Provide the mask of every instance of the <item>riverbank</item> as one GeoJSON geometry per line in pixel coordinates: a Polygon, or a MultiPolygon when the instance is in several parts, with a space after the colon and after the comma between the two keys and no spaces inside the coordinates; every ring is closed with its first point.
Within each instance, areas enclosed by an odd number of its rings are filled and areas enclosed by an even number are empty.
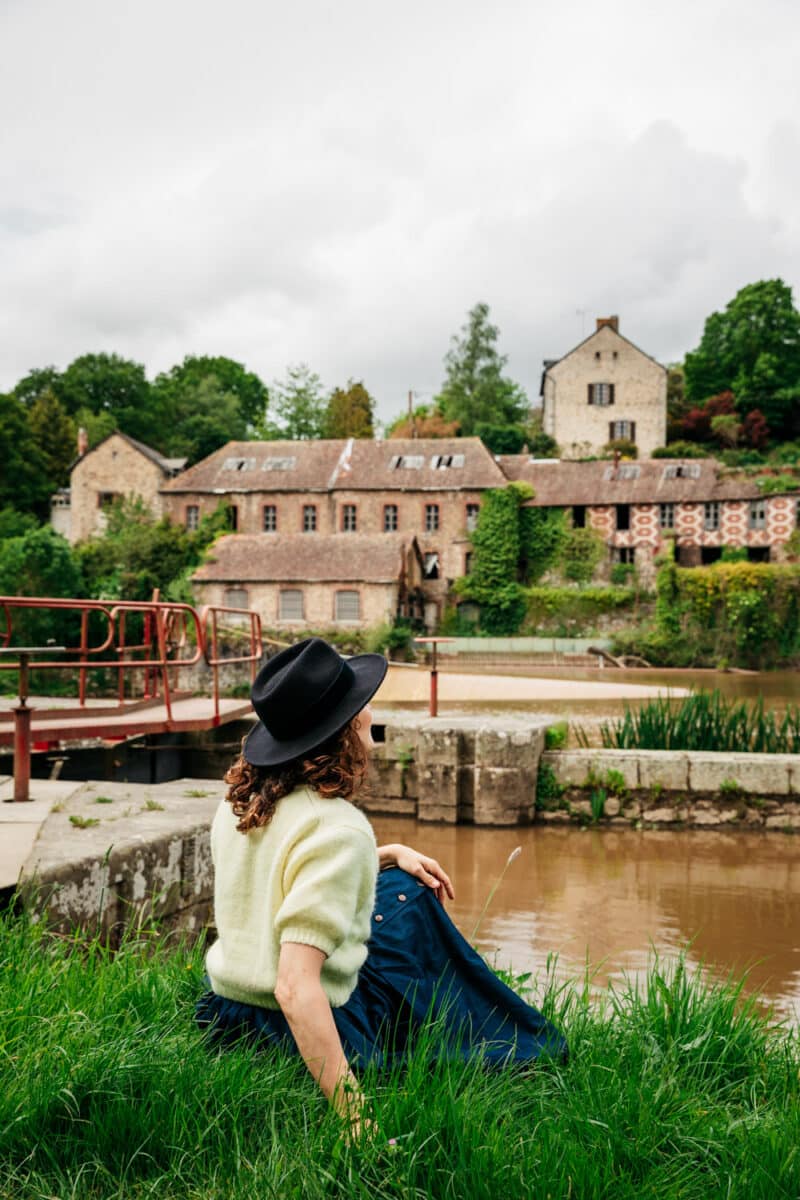
{"type": "Polygon", "coordinates": [[[212,1057],[202,1049],[192,1023],[192,1004],[202,985],[202,946],[170,946],[160,930],[142,930],[112,955],[92,940],[54,938],[27,921],[5,917],[0,933],[3,1087],[0,1091],[0,1195],[5,1200],[50,1196],[82,1200],[234,1200],[345,1197],[349,1200],[417,1197],[521,1200],[530,1196],[678,1200],[741,1196],[753,1200],[795,1197],[800,1183],[800,1051],[795,1034],[774,1028],[732,989],[652,967],[646,992],[620,987],[603,1002],[589,1001],[582,985],[529,980],[529,998],[565,1030],[572,1055],[567,1068],[540,1068],[527,1075],[489,1074],[473,1066],[432,1066],[420,1055],[403,1075],[380,1081],[368,1072],[364,1085],[383,1135],[400,1137],[399,1150],[388,1154],[381,1139],[350,1149],[341,1142],[340,1127],[302,1068],[278,1055],[257,1058],[248,1050],[212,1057]]]}

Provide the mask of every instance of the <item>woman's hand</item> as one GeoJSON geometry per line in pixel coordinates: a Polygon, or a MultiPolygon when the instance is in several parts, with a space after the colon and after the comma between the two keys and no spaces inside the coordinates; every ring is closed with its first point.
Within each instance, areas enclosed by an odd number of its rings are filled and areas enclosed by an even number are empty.
{"type": "Polygon", "coordinates": [[[389,844],[378,848],[379,860],[381,869],[394,865],[405,871],[436,892],[437,897],[442,904],[446,895],[450,900],[454,899],[454,890],[450,879],[437,860],[403,844],[389,844]]]}

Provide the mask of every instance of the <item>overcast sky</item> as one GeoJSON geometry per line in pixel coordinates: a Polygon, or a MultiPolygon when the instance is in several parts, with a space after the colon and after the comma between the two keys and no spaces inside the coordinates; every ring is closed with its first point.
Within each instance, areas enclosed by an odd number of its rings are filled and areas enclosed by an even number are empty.
{"type": "Polygon", "coordinates": [[[409,387],[425,398],[440,385],[448,342],[478,299],[490,304],[512,375],[536,396],[542,357],[559,357],[591,330],[595,315],[619,313],[622,332],[662,362],[674,360],[698,343],[704,319],[747,282],[780,275],[800,293],[800,19],[797,0],[605,0],[482,0],[411,0],[391,5],[374,0],[296,0],[0,0],[0,391],[34,366],[64,365],[82,352],[114,351],[144,363],[151,376],[189,354],[230,354],[271,382],[291,363],[307,361],[329,387],[362,376],[385,418],[403,410],[409,387]]]}

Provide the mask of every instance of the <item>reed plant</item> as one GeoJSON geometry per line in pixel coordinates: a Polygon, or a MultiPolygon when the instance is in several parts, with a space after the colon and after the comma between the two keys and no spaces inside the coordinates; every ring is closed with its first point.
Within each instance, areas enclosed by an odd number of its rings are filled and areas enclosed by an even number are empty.
{"type": "MultiPolygon", "coordinates": [[[[693,692],[677,702],[661,695],[634,708],[626,704],[623,717],[599,725],[601,744],[608,749],[659,749],[800,754],[800,707],[789,705],[782,715],[771,709],[765,709],[762,696],[755,703],[727,698],[717,690],[693,692]]],[[[575,731],[577,742],[585,748],[589,746],[587,731],[578,727],[575,731]]]]}
{"type": "Polygon", "coordinates": [[[245,1048],[214,1055],[204,1048],[192,1022],[193,1001],[202,987],[202,946],[172,942],[159,930],[133,932],[113,954],[96,939],[55,937],[23,917],[0,920],[0,1196],[5,1200],[289,1200],[294,1197],[514,1199],[518,1197],[668,1198],[796,1197],[800,1184],[800,1052],[795,1031],[767,1021],[735,985],[710,982],[654,959],[646,985],[623,984],[592,1000],[589,981],[557,984],[553,973],[525,984],[529,998],[566,1031],[572,1052],[568,1065],[490,1072],[480,1065],[431,1064],[438,1032],[433,1026],[405,1070],[383,1078],[367,1073],[364,1081],[381,1135],[352,1147],[343,1140],[341,1126],[300,1064],[280,1053],[261,1054],[245,1048]]]}

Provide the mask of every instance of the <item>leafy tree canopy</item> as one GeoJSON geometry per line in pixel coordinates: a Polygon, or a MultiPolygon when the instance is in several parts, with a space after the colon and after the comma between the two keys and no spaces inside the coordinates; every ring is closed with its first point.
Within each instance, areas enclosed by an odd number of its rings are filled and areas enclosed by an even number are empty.
{"type": "Polygon", "coordinates": [[[256,426],[265,419],[269,396],[267,388],[256,374],[247,370],[242,364],[224,356],[197,356],[187,355],[182,363],[157,376],[153,386],[159,402],[170,414],[181,415],[186,408],[186,396],[193,397],[199,385],[210,377],[214,378],[217,388],[236,399],[238,411],[245,425],[256,426]]]}
{"type": "Polygon", "coordinates": [[[495,426],[512,426],[524,423],[528,408],[527,398],[522,388],[504,375],[507,358],[499,353],[496,346],[499,330],[489,321],[489,305],[479,302],[471,310],[459,336],[453,338],[451,348],[445,359],[446,379],[437,400],[437,406],[447,420],[459,422],[461,435],[475,436],[479,423],[495,426]]]}
{"type": "Polygon", "coordinates": [[[164,423],[160,444],[153,435],[142,439],[173,456],[187,456],[190,461],[196,461],[211,454],[229,441],[246,439],[248,431],[246,421],[242,413],[238,396],[226,390],[224,384],[212,373],[183,381],[168,399],[165,409],[169,414],[169,421],[164,423]]]}
{"type": "Polygon", "coordinates": [[[45,517],[49,510],[49,498],[53,488],[49,477],[46,459],[36,442],[28,421],[26,408],[20,400],[10,395],[0,395],[0,461],[2,465],[0,472],[0,505],[11,505],[24,512],[34,511],[41,517],[45,517]]]}
{"type": "Polygon", "coordinates": [[[32,370],[17,383],[13,390],[13,395],[25,404],[30,403],[46,391],[53,391],[58,397],[60,388],[61,374],[53,365],[43,368],[36,368],[32,370]]]}
{"type": "Polygon", "coordinates": [[[70,465],[76,456],[76,425],[52,389],[48,387],[31,402],[28,413],[28,424],[45,463],[51,491],[68,484],[70,465]]]}
{"type": "Polygon", "coordinates": [[[269,415],[257,431],[267,437],[304,440],[322,438],[325,432],[326,406],[321,379],[307,364],[303,363],[288,367],[285,381],[274,383],[271,389],[269,415]]]}
{"type": "Polygon", "coordinates": [[[326,415],[325,428],[326,436],[330,438],[372,438],[374,434],[374,414],[375,402],[361,381],[354,381],[350,379],[345,389],[336,388],[329,399],[326,415]]]}
{"type": "MultiPolygon", "coordinates": [[[[0,594],[18,596],[74,597],[81,595],[81,579],[78,565],[66,540],[47,524],[0,541],[0,594]]],[[[50,638],[62,644],[76,644],[79,624],[74,614],[45,612],[41,610],[18,611],[13,616],[14,644],[44,646],[50,638]]]]}
{"type": "Polygon", "coordinates": [[[794,306],[791,289],[780,278],[753,283],[742,288],[721,313],[715,311],[706,321],[700,345],[685,358],[685,387],[687,399],[697,402],[728,390],[733,390],[738,411],[743,415],[755,408],[761,410],[774,436],[787,437],[800,427],[797,400],[800,396],[800,314],[794,306]]]}
{"type": "Polygon", "coordinates": [[[423,438],[447,438],[457,436],[460,428],[458,421],[447,421],[439,410],[432,406],[423,404],[413,408],[411,416],[407,413],[399,415],[386,429],[386,437],[390,439],[418,437],[423,438]]]}
{"type": "Polygon", "coordinates": [[[113,354],[100,353],[83,355],[72,362],[57,382],[56,394],[68,413],[75,416],[81,408],[97,416],[104,415],[117,428],[135,438],[152,443],[153,432],[158,426],[149,384],[142,365],[113,354]]]}

